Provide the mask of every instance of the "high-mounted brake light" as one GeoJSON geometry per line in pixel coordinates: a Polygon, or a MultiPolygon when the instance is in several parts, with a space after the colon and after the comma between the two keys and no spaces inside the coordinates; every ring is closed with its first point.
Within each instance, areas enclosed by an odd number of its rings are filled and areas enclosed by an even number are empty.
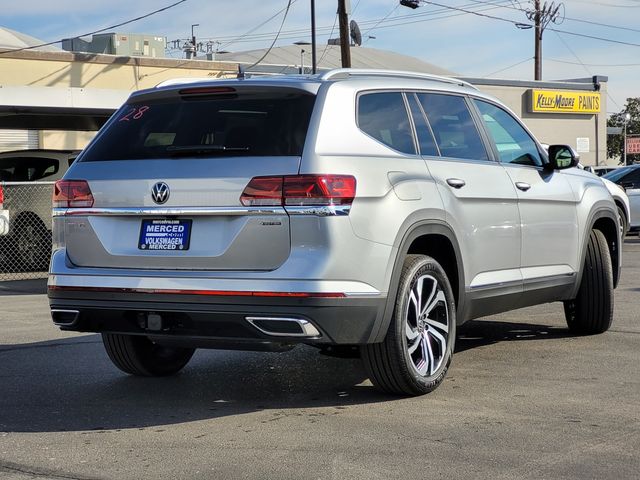
{"type": "Polygon", "coordinates": [[[201,95],[214,94],[235,93],[237,89],[230,87],[193,87],[179,90],[179,95],[201,95]]]}
{"type": "Polygon", "coordinates": [[[54,184],[53,201],[53,208],[89,208],[93,206],[94,200],[91,190],[87,181],[83,180],[59,180],[54,184]]]}
{"type": "Polygon", "coordinates": [[[350,205],[355,197],[356,185],[356,179],[349,175],[297,175],[289,176],[254,177],[245,188],[240,199],[242,204],[246,206],[313,206],[350,205]]]}

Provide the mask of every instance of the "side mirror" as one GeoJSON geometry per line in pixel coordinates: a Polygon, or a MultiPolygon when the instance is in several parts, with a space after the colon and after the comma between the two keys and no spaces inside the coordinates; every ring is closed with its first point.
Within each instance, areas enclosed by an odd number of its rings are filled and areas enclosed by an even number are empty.
{"type": "Polygon", "coordinates": [[[579,157],[569,145],[551,145],[548,150],[549,162],[548,167],[549,169],[558,170],[574,167],[578,164],[579,157]]]}

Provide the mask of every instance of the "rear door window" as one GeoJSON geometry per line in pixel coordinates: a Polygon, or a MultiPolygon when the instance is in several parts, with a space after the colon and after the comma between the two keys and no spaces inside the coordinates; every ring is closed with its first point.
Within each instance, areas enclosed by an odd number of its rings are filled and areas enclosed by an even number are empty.
{"type": "Polygon", "coordinates": [[[312,94],[267,91],[262,93],[177,96],[129,103],[116,113],[103,135],[86,150],[80,161],[136,160],[186,156],[301,156],[315,99],[312,94]]]}
{"type": "Polygon", "coordinates": [[[441,155],[445,157],[474,160],[489,160],[486,149],[464,98],[459,96],[431,93],[418,93],[417,97],[428,119],[441,155]]]}
{"type": "Polygon", "coordinates": [[[385,145],[397,151],[415,156],[416,150],[414,143],[408,114],[402,92],[377,92],[361,94],[358,99],[358,112],[357,116],[358,128],[385,145]]]}

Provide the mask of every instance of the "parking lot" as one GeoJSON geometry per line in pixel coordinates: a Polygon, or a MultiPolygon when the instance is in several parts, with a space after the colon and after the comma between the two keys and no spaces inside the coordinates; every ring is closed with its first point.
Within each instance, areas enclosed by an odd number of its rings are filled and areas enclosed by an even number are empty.
{"type": "Polygon", "coordinates": [[[457,478],[542,479],[638,478],[640,467],[640,339],[639,310],[640,238],[628,237],[624,247],[623,279],[616,292],[615,320],[611,330],[601,336],[575,337],[567,334],[561,304],[545,305],[471,322],[461,329],[452,367],[444,384],[431,395],[415,398],[398,398],[377,393],[366,378],[358,359],[341,360],[319,355],[314,348],[302,347],[283,354],[201,351],[181,374],[170,378],[130,378],[116,370],[106,356],[99,336],[62,333],[50,323],[44,280],[0,283],[0,478],[98,479],[103,478],[336,478],[457,478]]]}

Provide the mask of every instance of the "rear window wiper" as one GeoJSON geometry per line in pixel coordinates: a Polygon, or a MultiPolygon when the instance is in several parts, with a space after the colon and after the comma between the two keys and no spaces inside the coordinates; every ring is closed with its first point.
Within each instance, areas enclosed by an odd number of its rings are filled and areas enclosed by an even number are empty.
{"type": "Polygon", "coordinates": [[[249,147],[234,147],[222,145],[185,145],[183,146],[169,146],[165,149],[167,153],[177,155],[200,154],[234,152],[249,151],[249,147]]]}

